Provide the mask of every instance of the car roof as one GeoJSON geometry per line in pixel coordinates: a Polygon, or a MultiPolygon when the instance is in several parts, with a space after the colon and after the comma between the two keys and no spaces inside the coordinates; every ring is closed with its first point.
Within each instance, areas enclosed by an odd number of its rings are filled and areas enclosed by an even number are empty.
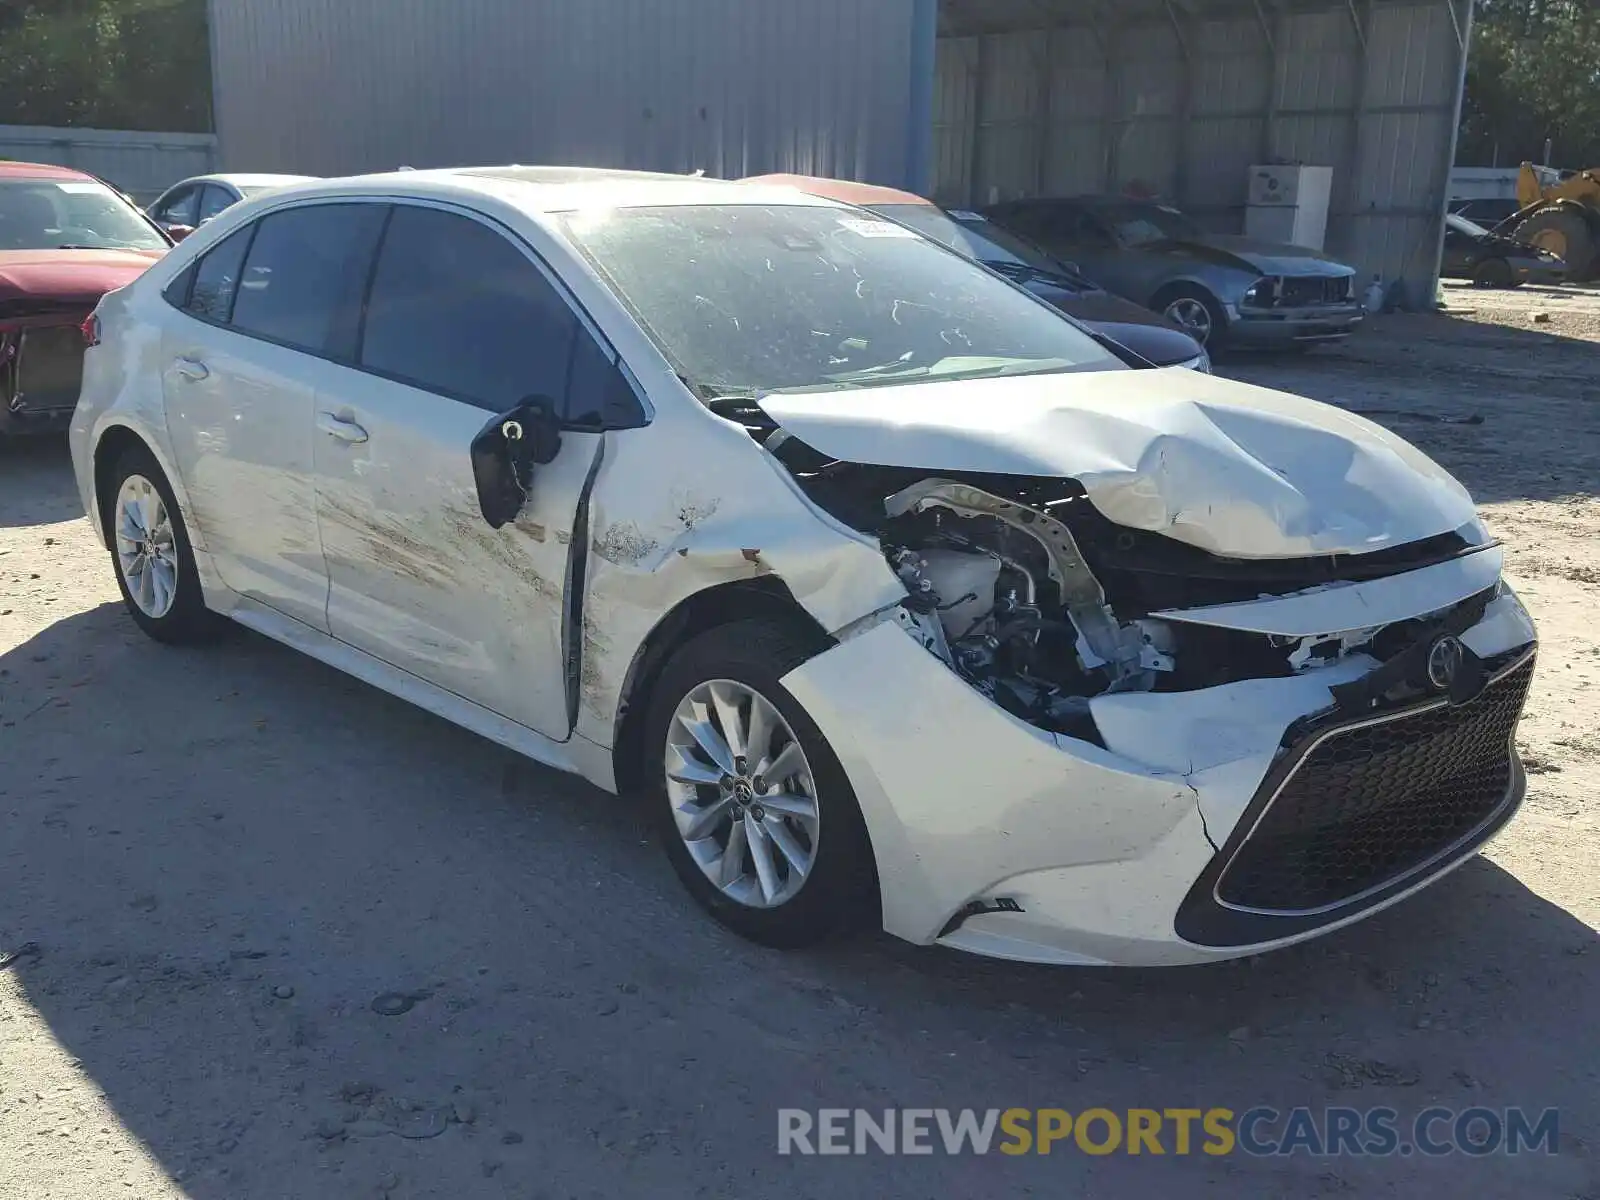
{"type": "Polygon", "coordinates": [[[313,176],[289,174],[251,173],[213,173],[186,178],[173,187],[208,182],[217,182],[239,187],[261,187],[284,186],[298,183],[315,181],[318,177],[313,176]]]}
{"type": "Polygon", "coordinates": [[[788,174],[771,174],[742,178],[741,183],[780,187],[792,187],[811,194],[859,206],[886,205],[912,205],[936,207],[930,200],[914,193],[879,185],[830,178],[788,174]]]}
{"type": "Polygon", "coordinates": [[[500,199],[526,211],[552,213],[588,208],[616,208],[766,204],[833,208],[835,202],[786,188],[769,188],[703,177],[585,167],[511,165],[399,171],[292,185],[284,194],[300,200],[320,196],[399,195],[450,200],[473,194],[500,199]]]}
{"type": "Polygon", "coordinates": [[[71,181],[86,181],[99,182],[92,176],[82,171],[56,165],[0,160],[0,179],[58,180],[71,181]]]}

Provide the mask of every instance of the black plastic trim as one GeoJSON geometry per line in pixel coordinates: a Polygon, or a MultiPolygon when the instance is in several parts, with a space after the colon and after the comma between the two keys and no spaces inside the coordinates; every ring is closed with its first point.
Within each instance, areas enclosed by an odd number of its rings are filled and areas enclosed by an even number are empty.
{"type": "MultiPolygon", "coordinates": [[[[1285,913],[1242,909],[1221,901],[1217,890],[1223,875],[1284,788],[1316,747],[1341,733],[1371,725],[1403,720],[1451,703],[1443,698],[1400,707],[1380,714],[1352,715],[1340,710],[1308,727],[1294,727],[1286,737],[1294,748],[1275,762],[1230,836],[1192,886],[1178,910],[1174,928],[1180,938],[1199,946],[1236,948],[1269,943],[1345,921],[1427,881],[1472,854],[1498,832],[1517,811],[1526,792],[1526,775],[1515,747],[1515,724],[1509,736],[1511,775],[1505,796],[1479,825],[1426,860],[1379,885],[1339,903],[1307,912],[1285,913]]],[[[1497,670],[1473,702],[1498,683],[1534,659],[1537,649],[1531,646],[1497,670]]]]}

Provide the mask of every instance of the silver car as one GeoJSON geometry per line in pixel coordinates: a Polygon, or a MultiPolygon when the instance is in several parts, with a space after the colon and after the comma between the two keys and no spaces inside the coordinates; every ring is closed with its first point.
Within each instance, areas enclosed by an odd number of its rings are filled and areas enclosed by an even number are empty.
{"type": "Polygon", "coordinates": [[[988,208],[984,215],[1039,244],[1057,258],[1074,262],[1107,289],[1163,314],[1211,349],[1222,343],[1291,346],[1342,340],[1363,320],[1353,268],[1310,248],[1208,232],[1180,211],[1154,202],[1117,198],[1015,200],[988,208]]]}

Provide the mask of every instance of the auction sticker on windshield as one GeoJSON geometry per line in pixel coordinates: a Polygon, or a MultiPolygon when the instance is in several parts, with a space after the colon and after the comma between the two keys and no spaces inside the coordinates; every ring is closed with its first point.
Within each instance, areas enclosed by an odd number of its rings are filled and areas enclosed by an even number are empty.
{"type": "Polygon", "coordinates": [[[875,238],[914,238],[918,236],[911,230],[892,222],[850,217],[839,218],[839,225],[864,237],[875,238]]]}

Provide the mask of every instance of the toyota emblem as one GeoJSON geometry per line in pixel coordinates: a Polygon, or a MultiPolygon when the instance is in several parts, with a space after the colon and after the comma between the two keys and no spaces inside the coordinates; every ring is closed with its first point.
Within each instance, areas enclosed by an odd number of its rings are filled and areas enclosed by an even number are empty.
{"type": "Polygon", "coordinates": [[[1439,638],[1430,646],[1426,662],[1428,680],[1434,689],[1441,692],[1450,689],[1456,678],[1464,659],[1464,648],[1458,637],[1447,635],[1439,638]]]}

